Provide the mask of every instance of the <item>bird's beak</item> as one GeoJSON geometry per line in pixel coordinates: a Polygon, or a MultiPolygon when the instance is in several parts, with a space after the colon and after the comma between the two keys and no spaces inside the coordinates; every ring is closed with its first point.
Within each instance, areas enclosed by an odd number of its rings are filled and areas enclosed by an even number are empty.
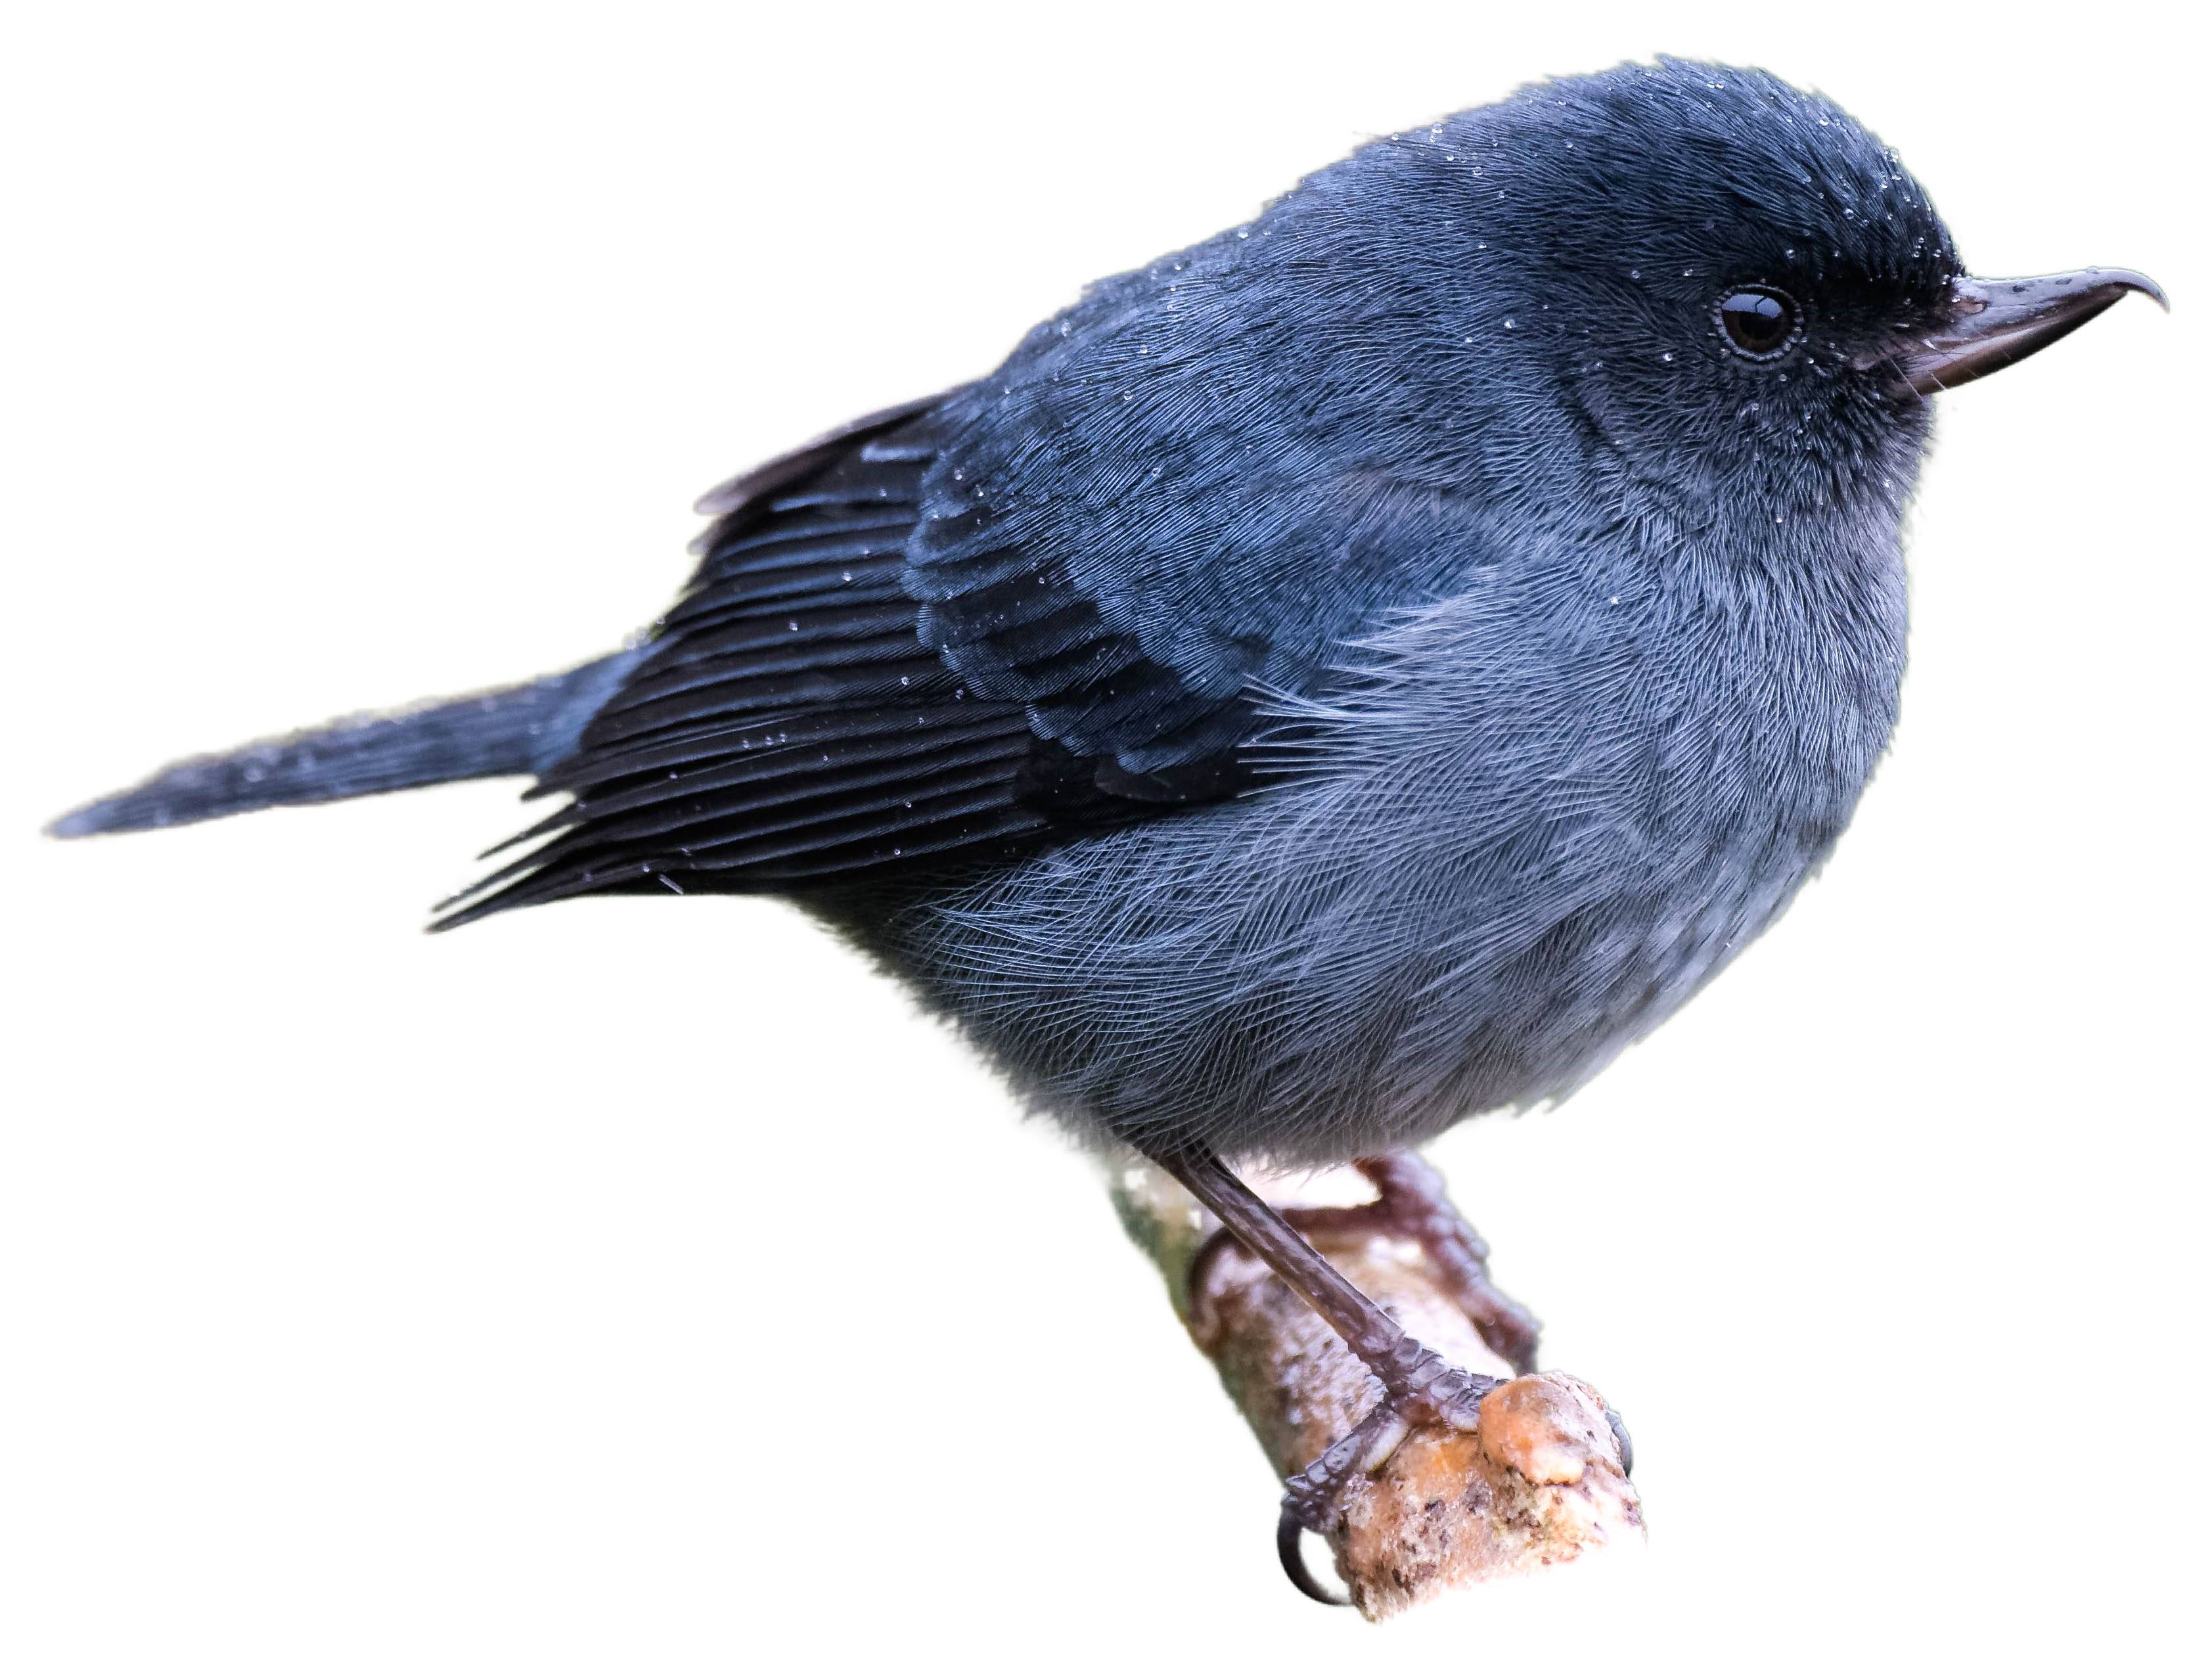
{"type": "Polygon", "coordinates": [[[2170,311],[2166,297],[2156,282],[2134,270],[2094,267],[2070,273],[2007,280],[1955,279],[1944,312],[1931,324],[1914,329],[1881,356],[1891,372],[1893,392],[1899,398],[1923,396],[1976,380],[2030,356],[2087,322],[2131,291],[2142,292],[2170,311]]]}

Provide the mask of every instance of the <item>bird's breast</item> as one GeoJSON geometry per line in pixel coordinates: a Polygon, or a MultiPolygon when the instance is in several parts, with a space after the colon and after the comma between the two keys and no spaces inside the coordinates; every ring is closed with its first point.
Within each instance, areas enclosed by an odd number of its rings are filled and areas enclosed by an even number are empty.
{"type": "Polygon", "coordinates": [[[1254,797],[1135,825],[946,885],[871,941],[1000,1061],[1030,1097],[1089,1133],[1143,1142],[1172,1127],[1199,1130],[1222,1149],[1320,1161],[1423,1139],[1469,1113],[1564,1093],[1677,1007],[1778,914],[1840,833],[1888,735],[1901,657],[1902,610],[1881,593],[1814,614],[1789,583],[1689,598],[1644,571],[1584,566],[1492,572],[1364,642],[1358,667],[1309,703],[1304,763],[1254,797]]]}

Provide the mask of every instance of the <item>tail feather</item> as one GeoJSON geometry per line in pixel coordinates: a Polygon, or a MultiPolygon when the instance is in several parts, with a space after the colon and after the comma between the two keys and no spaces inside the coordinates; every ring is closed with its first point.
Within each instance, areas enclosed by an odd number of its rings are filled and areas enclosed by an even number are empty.
{"type": "Polygon", "coordinates": [[[529,683],[389,714],[353,716],[326,726],[176,763],[132,789],[99,799],[53,822],[48,833],[64,838],[162,828],[277,805],[306,804],[480,777],[541,773],[573,750],[586,723],[615,691],[635,657],[627,651],[529,683]]]}

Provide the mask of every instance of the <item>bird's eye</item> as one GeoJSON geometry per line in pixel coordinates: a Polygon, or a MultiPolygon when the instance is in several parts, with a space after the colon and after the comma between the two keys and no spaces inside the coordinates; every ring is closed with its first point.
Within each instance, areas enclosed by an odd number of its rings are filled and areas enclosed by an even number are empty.
{"type": "Polygon", "coordinates": [[[1797,330],[1798,314],[1794,301],[1777,289],[1751,287],[1729,293],[1720,301],[1716,314],[1720,330],[1731,346],[1741,355],[1757,360],[1770,360],[1781,355],[1791,343],[1797,330]]]}

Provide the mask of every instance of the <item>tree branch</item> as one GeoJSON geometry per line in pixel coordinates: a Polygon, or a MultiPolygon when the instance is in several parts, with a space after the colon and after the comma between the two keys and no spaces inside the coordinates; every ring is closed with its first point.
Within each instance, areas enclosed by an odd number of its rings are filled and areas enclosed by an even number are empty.
{"type": "MultiPolygon", "coordinates": [[[[1369,1620],[1384,1619],[1459,1584],[1559,1565],[1644,1533],[1639,1500],[1624,1470],[1602,1399],[1587,1384],[1564,1373],[1544,1372],[1511,1380],[1485,1400],[1475,1434],[1418,1427],[1380,1472],[1356,1480],[1327,1540],[1354,1603],[1369,1620]]],[[[1218,1224],[1178,1185],[1148,1163],[1118,1170],[1113,1195],[1126,1231],[1162,1274],[1173,1304],[1280,1476],[1302,1468],[1359,1420],[1380,1395],[1374,1379],[1310,1309],[1261,1263],[1235,1248],[1207,1251],[1202,1284],[1191,1284],[1192,1265],[1218,1224]]],[[[1443,1279],[1415,1245],[1379,1236],[1323,1249],[1335,1267],[1422,1340],[1455,1363],[1492,1375],[1510,1375],[1510,1367],[1486,1347],[1443,1279]]]]}

